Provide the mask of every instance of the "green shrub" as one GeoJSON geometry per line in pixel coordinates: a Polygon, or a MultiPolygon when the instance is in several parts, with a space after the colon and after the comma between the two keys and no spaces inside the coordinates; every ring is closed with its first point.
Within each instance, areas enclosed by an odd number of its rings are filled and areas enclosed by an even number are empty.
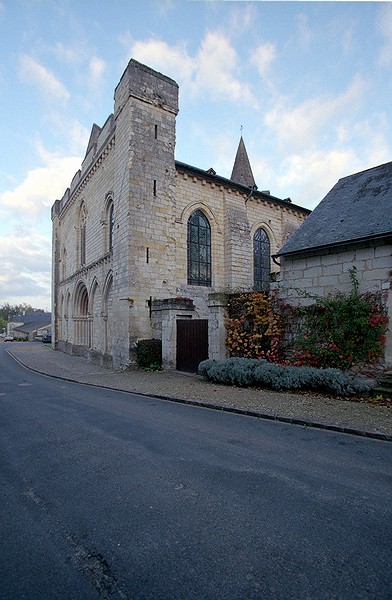
{"type": "MultiPolygon", "coordinates": [[[[231,357],[243,357],[249,359],[265,359],[269,362],[279,364],[283,362],[292,366],[304,366],[348,370],[353,367],[375,364],[383,356],[388,322],[385,299],[381,293],[373,293],[359,294],[359,285],[355,267],[349,270],[352,286],[351,292],[345,294],[339,293],[325,297],[313,296],[302,290],[301,294],[313,301],[311,305],[303,307],[293,307],[279,299],[276,295],[265,292],[250,292],[230,295],[227,307],[227,317],[225,321],[227,332],[226,345],[231,357]]],[[[236,374],[230,372],[229,376],[235,380],[245,378],[244,386],[249,375],[236,374]]],[[[298,375],[297,386],[301,384],[302,375],[298,375]]],[[[292,372],[288,377],[292,380],[292,372]]]]}
{"type": "Polygon", "coordinates": [[[213,359],[207,359],[202,361],[201,361],[198,366],[198,374],[202,376],[207,377],[207,371],[217,362],[213,359]]]}
{"type": "Polygon", "coordinates": [[[372,386],[370,381],[360,376],[352,377],[336,368],[329,368],[325,369],[305,366],[292,366],[280,365],[263,360],[238,358],[231,358],[224,361],[205,360],[200,363],[198,372],[207,379],[216,383],[228,385],[236,385],[240,387],[254,386],[277,390],[309,390],[343,396],[368,394],[372,386]]]}
{"type": "Polygon", "coordinates": [[[162,368],[162,344],[161,340],[157,339],[146,339],[137,341],[136,350],[137,362],[140,367],[151,370],[158,370],[162,368]]]}
{"type": "Polygon", "coordinates": [[[388,318],[381,299],[375,294],[368,293],[363,295],[358,294],[358,282],[355,267],[349,270],[353,288],[350,294],[340,293],[323,298],[319,297],[313,298],[314,303],[301,309],[303,320],[295,341],[294,364],[301,365],[311,365],[321,367],[334,367],[346,370],[360,363],[370,364],[374,363],[383,355],[388,318]]]}

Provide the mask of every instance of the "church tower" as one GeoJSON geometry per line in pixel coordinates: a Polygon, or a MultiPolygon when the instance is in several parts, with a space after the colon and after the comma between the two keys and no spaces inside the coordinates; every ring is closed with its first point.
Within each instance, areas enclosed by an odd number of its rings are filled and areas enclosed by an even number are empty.
{"type": "Polygon", "coordinates": [[[132,59],[128,65],[115,91],[116,146],[117,150],[114,198],[118,208],[115,218],[120,227],[115,230],[117,241],[113,250],[114,264],[117,264],[118,297],[127,299],[119,302],[123,312],[122,327],[124,339],[116,345],[132,346],[140,337],[150,337],[150,317],[148,306],[152,298],[172,295],[175,288],[168,266],[174,262],[175,244],[172,234],[173,213],[175,204],[175,121],[178,110],[178,86],[175,81],[132,59]]]}

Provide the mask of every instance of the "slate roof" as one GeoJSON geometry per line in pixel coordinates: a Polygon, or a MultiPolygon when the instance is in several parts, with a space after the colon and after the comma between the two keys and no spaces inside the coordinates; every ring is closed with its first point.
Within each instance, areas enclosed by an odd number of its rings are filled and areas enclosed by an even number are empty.
{"type": "Polygon", "coordinates": [[[262,200],[266,200],[272,204],[278,204],[282,206],[291,206],[295,211],[302,212],[305,216],[312,212],[308,209],[292,203],[290,199],[281,199],[265,191],[259,191],[251,187],[220,176],[211,168],[207,170],[207,171],[176,160],[175,164],[177,171],[189,173],[191,175],[213,182],[218,185],[220,185],[234,189],[253,197],[262,200]]]}
{"type": "Polygon", "coordinates": [[[18,331],[22,333],[28,333],[33,332],[39,329],[45,328],[50,328],[52,322],[48,321],[32,321],[34,322],[29,322],[22,325],[13,329],[13,331],[18,331]]]}
{"type": "Polygon", "coordinates": [[[231,176],[231,180],[237,183],[250,187],[256,187],[254,178],[250,163],[245,146],[242,136],[241,136],[235,159],[235,160],[231,176]]]}
{"type": "Polygon", "coordinates": [[[392,238],[392,162],[391,162],[345,177],[341,178],[288,241],[281,249],[277,255],[300,254],[318,249],[367,241],[371,239],[392,238]]]}

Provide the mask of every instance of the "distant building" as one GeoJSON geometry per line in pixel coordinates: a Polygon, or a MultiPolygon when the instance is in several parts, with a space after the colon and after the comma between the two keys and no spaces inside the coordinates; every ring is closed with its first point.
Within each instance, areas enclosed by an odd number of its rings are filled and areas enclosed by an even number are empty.
{"type": "Polygon", "coordinates": [[[361,292],[380,292],[389,314],[389,328],[387,333],[385,359],[387,365],[392,366],[392,162],[378,166],[343,178],[342,177],[277,254],[281,261],[280,287],[286,291],[286,296],[294,303],[303,302],[303,297],[297,292],[301,290],[311,294],[322,296],[339,291],[348,293],[351,289],[350,269],[355,266],[361,292]]]}
{"type": "Polygon", "coordinates": [[[57,200],[52,207],[53,235],[53,325],[52,338],[56,348],[69,353],[86,355],[89,360],[118,369],[128,367],[134,360],[135,343],[140,339],[157,338],[162,340],[163,365],[167,368],[193,370],[198,361],[208,356],[218,358],[225,355],[224,309],[219,294],[230,290],[268,288],[271,272],[277,269],[270,259],[311,211],[257,189],[244,143],[241,137],[231,179],[218,176],[213,168],[203,170],[175,160],[176,117],[178,110],[178,84],[171,79],[131,59],[115,91],[114,110],[102,128],[93,126],[84,161],[61,200],[57,200]]]}
{"type": "Polygon", "coordinates": [[[51,323],[52,317],[51,313],[41,312],[34,312],[20,315],[16,315],[10,316],[7,325],[7,336],[12,336],[16,340],[27,340],[29,341],[40,340],[44,334],[51,332],[51,323]]]}

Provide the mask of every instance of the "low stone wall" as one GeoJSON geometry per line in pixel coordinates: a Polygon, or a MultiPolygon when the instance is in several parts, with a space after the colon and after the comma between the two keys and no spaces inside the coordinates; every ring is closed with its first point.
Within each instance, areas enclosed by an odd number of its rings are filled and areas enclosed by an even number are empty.
{"type": "Polygon", "coordinates": [[[392,244],[378,245],[373,244],[368,246],[348,247],[343,247],[336,251],[331,250],[297,257],[281,257],[281,271],[276,283],[271,286],[277,291],[282,299],[294,305],[301,305],[313,303],[311,296],[325,296],[339,292],[348,293],[352,290],[352,282],[349,270],[355,267],[360,293],[371,292],[380,294],[389,316],[389,326],[386,334],[385,355],[385,362],[387,367],[392,367],[392,244]]]}

